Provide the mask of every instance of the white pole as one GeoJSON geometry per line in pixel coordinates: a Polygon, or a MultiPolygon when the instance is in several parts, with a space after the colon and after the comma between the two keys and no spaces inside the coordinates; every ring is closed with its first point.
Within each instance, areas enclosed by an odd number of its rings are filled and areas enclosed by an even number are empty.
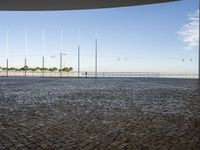
{"type": "Polygon", "coordinates": [[[25,30],[25,66],[24,64],[25,70],[25,76],[26,78],[26,73],[27,69],[26,71],[27,61],[27,27],[25,30]]]}
{"type": "Polygon", "coordinates": [[[78,31],[78,77],[80,77],[80,31],[78,31]]]}
{"type": "Polygon", "coordinates": [[[45,30],[43,28],[42,35],[43,39],[42,37],[43,41],[42,55],[42,61],[43,75],[44,78],[44,58],[45,44],[45,30]]]}
{"type": "Polygon", "coordinates": [[[25,30],[25,57],[27,57],[27,27],[25,30]]]}
{"type": "Polygon", "coordinates": [[[95,42],[95,76],[97,79],[97,52],[98,46],[97,48],[98,44],[98,41],[96,37],[95,42]]]}
{"type": "Polygon", "coordinates": [[[42,32],[43,40],[43,49],[42,54],[44,57],[45,44],[45,30],[43,28],[42,32]]]}
{"type": "Polygon", "coordinates": [[[6,35],[6,62],[7,74],[7,78],[8,76],[8,66],[9,68],[8,56],[9,42],[9,30],[7,28],[6,35]]]}
{"type": "Polygon", "coordinates": [[[60,43],[61,41],[60,45],[61,43],[60,48],[60,76],[62,76],[62,57],[63,43],[63,31],[61,29],[60,36],[60,41],[61,39],[60,43]]]}
{"type": "Polygon", "coordinates": [[[6,56],[8,59],[8,55],[9,43],[9,30],[7,28],[6,35],[6,56]]]}

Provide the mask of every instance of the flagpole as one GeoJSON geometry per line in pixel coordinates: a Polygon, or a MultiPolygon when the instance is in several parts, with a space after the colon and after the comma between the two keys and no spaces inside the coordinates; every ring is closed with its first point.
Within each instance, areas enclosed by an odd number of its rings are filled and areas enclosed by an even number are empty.
{"type": "Polygon", "coordinates": [[[7,78],[9,74],[8,73],[9,62],[8,57],[9,41],[9,31],[7,28],[6,35],[6,62],[7,74],[6,72],[7,76],[6,74],[7,78]]]}
{"type": "Polygon", "coordinates": [[[60,77],[62,77],[62,56],[63,42],[63,31],[61,29],[60,36],[60,41],[61,39],[60,44],[60,77]]]}
{"type": "Polygon", "coordinates": [[[45,30],[43,28],[42,35],[43,44],[42,53],[42,62],[43,74],[43,78],[44,76],[44,64],[45,66],[44,61],[45,61],[44,58],[45,44],[45,30]]]}
{"type": "Polygon", "coordinates": [[[25,73],[25,78],[27,74],[27,29],[25,29],[25,67],[24,65],[25,73]]]}
{"type": "Polygon", "coordinates": [[[80,30],[78,33],[78,77],[80,77],[80,30]]]}
{"type": "Polygon", "coordinates": [[[98,44],[98,40],[96,36],[95,43],[95,78],[97,78],[97,52],[98,46],[97,48],[98,44]]]}

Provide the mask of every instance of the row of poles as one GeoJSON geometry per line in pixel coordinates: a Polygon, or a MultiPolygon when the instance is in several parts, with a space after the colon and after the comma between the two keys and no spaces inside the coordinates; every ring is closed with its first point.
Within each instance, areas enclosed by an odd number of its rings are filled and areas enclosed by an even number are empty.
{"type": "MultiPolygon", "coordinates": [[[[8,72],[9,64],[8,54],[9,46],[9,30],[7,30],[6,37],[6,66],[7,70],[6,75],[8,78],[9,74],[9,70],[8,72]]],[[[65,55],[67,55],[62,52],[63,48],[63,32],[61,29],[60,35],[61,39],[59,40],[61,40],[60,47],[61,45],[60,50],[60,75],[62,78],[62,58],[63,60],[62,56],[65,55]]],[[[25,58],[24,62],[25,68],[24,66],[25,70],[24,69],[25,73],[25,77],[27,76],[27,72],[26,68],[27,64],[27,52],[28,48],[27,41],[28,37],[27,39],[28,32],[26,28],[25,31],[25,46],[24,44],[25,50],[25,58]]],[[[45,58],[44,54],[45,48],[45,31],[43,28],[42,33],[42,42],[43,40],[42,45],[42,68],[46,67],[45,66],[45,58]]],[[[97,63],[98,59],[97,55],[98,45],[98,40],[99,39],[95,38],[95,77],[97,77],[97,71],[98,73],[97,66],[98,68],[97,63]]],[[[79,32],[78,39],[78,63],[77,61],[78,67],[78,77],[80,77],[80,34],[79,32]]],[[[43,68],[43,70],[42,73],[44,78],[44,76],[45,72],[43,68]]]]}
{"type": "MultiPolygon", "coordinates": [[[[62,76],[62,57],[64,54],[63,52],[62,54],[63,40],[63,33],[61,30],[61,41],[60,58],[60,76],[62,76]]],[[[98,41],[96,37],[95,42],[95,77],[97,77],[97,62],[98,58],[97,55],[98,45],[98,41]]],[[[42,59],[42,68],[44,68],[45,64],[45,59],[44,55],[45,47],[45,32],[44,28],[42,32],[43,34],[43,43],[42,52],[43,50],[42,59]]],[[[79,34],[78,43],[78,77],[80,77],[80,36],[79,34]]],[[[26,67],[27,65],[27,52],[28,48],[27,43],[27,29],[25,29],[25,65],[26,67]]],[[[6,57],[7,55],[8,56],[9,42],[9,30],[7,30],[6,37],[6,57]]],[[[7,71],[6,75],[8,78],[9,74],[8,68],[9,66],[9,62],[8,57],[6,59],[6,65],[7,71]]],[[[200,42],[199,45],[199,70],[198,68],[199,72],[199,80],[200,78],[200,42]]],[[[27,71],[25,66],[25,77],[27,75],[27,71]]],[[[42,71],[43,73],[43,77],[44,75],[44,70],[42,71]]]]}

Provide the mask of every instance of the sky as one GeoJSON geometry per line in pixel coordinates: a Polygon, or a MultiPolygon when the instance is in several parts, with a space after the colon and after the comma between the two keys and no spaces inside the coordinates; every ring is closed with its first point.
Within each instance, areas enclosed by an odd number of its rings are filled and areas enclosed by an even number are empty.
{"type": "Polygon", "coordinates": [[[59,67],[59,55],[62,46],[62,53],[67,54],[63,56],[63,67],[73,67],[76,72],[77,68],[77,51],[78,43],[80,44],[81,62],[81,71],[94,71],[95,63],[95,38],[98,38],[98,72],[158,72],[181,73],[198,73],[198,54],[199,28],[199,4],[198,0],[183,0],[181,1],[168,3],[116,8],[89,10],[59,11],[32,11],[30,12],[0,11],[0,67],[6,67],[6,58],[9,58],[9,67],[20,67],[24,66],[24,58],[27,57],[27,63],[29,67],[41,67],[42,63],[43,47],[43,30],[44,32],[44,45],[45,67],[59,67]],[[61,47],[61,31],[63,35],[61,47]]]}

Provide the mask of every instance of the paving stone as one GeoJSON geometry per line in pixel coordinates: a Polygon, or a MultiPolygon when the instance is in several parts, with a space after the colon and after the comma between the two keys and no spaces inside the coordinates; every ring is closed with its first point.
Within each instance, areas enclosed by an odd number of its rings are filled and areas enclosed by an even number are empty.
{"type": "Polygon", "coordinates": [[[172,149],[177,150],[200,150],[200,86],[196,80],[178,79],[163,79],[141,78],[100,78],[96,79],[88,78],[14,78],[0,78],[0,150],[6,149],[13,150],[17,149],[24,150],[42,150],[46,149],[51,150],[121,150],[125,149],[129,150],[168,150],[172,149]]]}

